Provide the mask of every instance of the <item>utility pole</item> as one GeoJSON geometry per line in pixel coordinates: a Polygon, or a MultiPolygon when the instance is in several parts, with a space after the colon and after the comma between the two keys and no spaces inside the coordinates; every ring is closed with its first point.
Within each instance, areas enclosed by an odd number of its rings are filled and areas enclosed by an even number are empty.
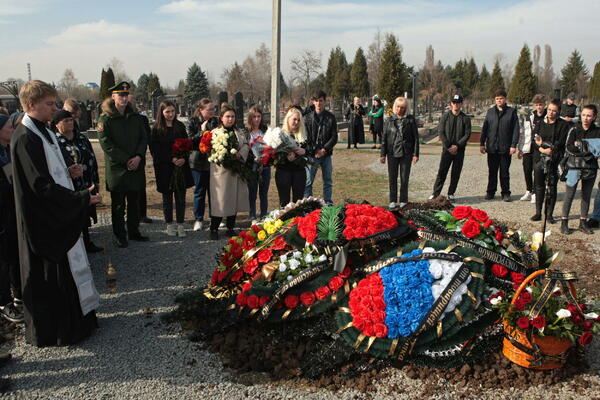
{"type": "Polygon", "coordinates": [[[272,40],[271,53],[272,57],[271,64],[271,104],[270,123],[271,127],[275,127],[279,125],[279,115],[280,73],[280,60],[281,38],[281,0],[273,0],[272,5],[272,40]]]}
{"type": "Polygon", "coordinates": [[[32,79],[31,74],[31,70],[30,63],[27,63],[27,68],[28,78],[28,82],[31,82],[32,79]]]}

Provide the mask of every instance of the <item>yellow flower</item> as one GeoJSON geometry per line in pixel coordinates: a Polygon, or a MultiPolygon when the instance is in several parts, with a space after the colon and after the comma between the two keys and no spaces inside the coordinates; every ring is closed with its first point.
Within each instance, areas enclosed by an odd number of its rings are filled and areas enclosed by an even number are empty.
{"type": "Polygon", "coordinates": [[[261,241],[265,240],[266,238],[266,232],[264,230],[260,230],[257,235],[258,240],[261,241]]]}
{"type": "Polygon", "coordinates": [[[283,221],[279,219],[275,222],[275,227],[277,228],[281,228],[283,225],[283,221]]]}
{"type": "Polygon", "coordinates": [[[277,229],[274,225],[270,224],[265,228],[267,232],[267,233],[271,235],[275,233],[277,230],[277,229]]]}

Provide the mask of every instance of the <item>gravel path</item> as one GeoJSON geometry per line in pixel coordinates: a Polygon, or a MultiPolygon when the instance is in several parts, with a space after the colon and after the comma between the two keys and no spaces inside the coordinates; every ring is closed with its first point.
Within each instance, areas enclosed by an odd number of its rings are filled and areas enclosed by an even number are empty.
{"type": "MultiPolygon", "coordinates": [[[[540,387],[518,392],[507,383],[507,390],[480,390],[476,394],[464,388],[442,383],[433,391],[424,387],[421,381],[408,379],[400,370],[386,370],[386,378],[379,381],[377,392],[361,393],[350,388],[337,392],[303,386],[290,382],[264,382],[250,387],[237,382],[238,377],[222,368],[217,355],[209,353],[182,336],[178,324],[162,324],[159,314],[173,309],[173,297],[181,291],[205,284],[213,268],[214,254],[225,242],[209,242],[207,232],[190,232],[185,239],[170,238],[163,234],[164,224],[156,221],[141,228],[153,240],[149,244],[131,243],[128,249],[109,248],[113,265],[118,271],[116,292],[111,292],[107,285],[105,271],[108,260],[104,254],[91,256],[92,267],[102,300],[98,315],[100,327],[92,337],[77,346],[39,349],[25,344],[21,334],[10,351],[15,359],[0,371],[11,383],[11,392],[0,396],[11,399],[240,399],[248,398],[263,399],[418,399],[426,397],[449,399],[456,397],[502,399],[543,397],[547,399],[560,398],[600,398],[598,375],[588,378],[592,388],[574,391],[567,382],[548,389],[540,387]]],[[[523,202],[504,203],[499,201],[485,202],[482,198],[484,188],[478,175],[485,174],[485,158],[474,155],[466,159],[463,177],[457,194],[459,203],[483,207],[495,217],[509,221],[526,221],[533,210],[533,206],[523,202]]],[[[424,155],[413,171],[410,200],[423,200],[429,195],[439,159],[436,150],[434,155],[424,155]]],[[[520,163],[514,162],[511,168],[515,197],[523,192],[520,163]]],[[[102,246],[109,235],[109,226],[102,225],[92,228],[93,240],[102,246]]],[[[599,346],[597,339],[588,353],[595,370],[600,368],[599,346]]],[[[598,248],[598,233],[590,241],[590,247],[598,248]]],[[[381,172],[383,166],[373,163],[369,168],[381,172]]],[[[578,210],[578,201],[573,207],[578,210]]]]}

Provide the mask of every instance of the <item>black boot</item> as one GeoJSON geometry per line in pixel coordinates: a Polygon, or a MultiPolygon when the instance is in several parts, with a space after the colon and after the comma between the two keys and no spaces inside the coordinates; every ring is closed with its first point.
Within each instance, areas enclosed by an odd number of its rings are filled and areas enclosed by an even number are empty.
{"type": "Polygon", "coordinates": [[[553,224],[555,224],[557,221],[554,219],[553,214],[556,202],[556,198],[554,196],[550,196],[547,200],[547,219],[548,223],[553,224]]]}
{"type": "Polygon", "coordinates": [[[568,235],[571,233],[568,226],[568,219],[563,218],[561,221],[561,233],[567,235],[568,235]]]}
{"type": "Polygon", "coordinates": [[[579,231],[589,235],[589,234],[593,234],[593,230],[588,227],[585,220],[584,219],[580,219],[579,231]]]}

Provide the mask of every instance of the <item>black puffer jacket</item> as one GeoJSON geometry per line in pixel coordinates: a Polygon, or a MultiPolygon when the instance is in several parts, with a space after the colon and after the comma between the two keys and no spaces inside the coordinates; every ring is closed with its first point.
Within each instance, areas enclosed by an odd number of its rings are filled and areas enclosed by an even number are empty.
{"type": "Polygon", "coordinates": [[[516,111],[514,108],[507,106],[501,111],[495,106],[488,110],[485,119],[482,129],[480,140],[480,145],[485,147],[488,153],[508,154],[511,147],[517,148],[519,138],[519,123],[516,111]]]}
{"type": "MultiPolygon", "coordinates": [[[[208,156],[201,153],[198,149],[201,137],[204,132],[201,127],[204,122],[201,116],[195,116],[190,118],[188,128],[188,136],[193,142],[193,148],[197,149],[191,152],[189,159],[190,168],[197,171],[210,171],[210,164],[208,161],[208,156]]],[[[208,122],[205,130],[211,130],[217,128],[219,123],[218,118],[212,117],[208,122]]]]}
{"type": "Polygon", "coordinates": [[[452,124],[453,124],[452,114],[451,110],[442,116],[438,128],[438,134],[445,150],[446,149],[453,145],[457,145],[460,150],[465,148],[471,134],[471,121],[469,117],[461,111],[456,117],[456,125],[453,130],[452,124]]]}
{"type": "Polygon", "coordinates": [[[338,140],[337,122],[335,116],[327,110],[324,110],[321,115],[320,119],[316,117],[316,113],[313,111],[309,113],[305,116],[305,124],[307,136],[307,155],[313,157],[317,150],[324,149],[326,150],[327,155],[331,155],[338,140]]]}
{"type": "Polygon", "coordinates": [[[406,155],[415,156],[419,157],[419,138],[417,124],[413,115],[408,115],[404,118],[398,118],[397,115],[390,115],[384,122],[384,127],[382,135],[381,156],[385,156],[402,157],[406,155]]]}

